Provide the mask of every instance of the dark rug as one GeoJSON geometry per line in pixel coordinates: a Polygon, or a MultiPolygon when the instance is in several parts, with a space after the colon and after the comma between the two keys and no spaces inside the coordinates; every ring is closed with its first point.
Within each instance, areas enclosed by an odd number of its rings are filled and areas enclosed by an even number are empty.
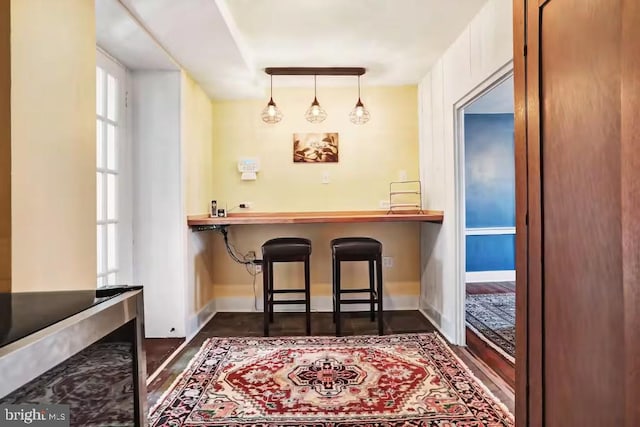
{"type": "Polygon", "coordinates": [[[515,293],[505,293],[501,294],[478,294],[466,296],[466,322],[470,326],[489,342],[494,348],[498,349],[513,362],[515,355],[515,293]]]}
{"type": "Polygon", "coordinates": [[[131,344],[125,343],[96,343],[43,374],[24,386],[0,400],[0,404],[62,404],[69,405],[70,413],[70,425],[87,427],[118,426],[134,426],[133,381],[132,369],[133,365],[131,344]]]}

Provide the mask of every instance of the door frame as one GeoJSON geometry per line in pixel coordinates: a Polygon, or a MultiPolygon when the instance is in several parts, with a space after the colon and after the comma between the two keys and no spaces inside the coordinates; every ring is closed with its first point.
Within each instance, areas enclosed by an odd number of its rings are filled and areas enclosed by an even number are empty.
{"type": "Polygon", "coordinates": [[[455,259],[456,313],[455,320],[456,342],[462,345],[466,345],[466,320],[465,316],[466,284],[466,242],[465,235],[466,223],[465,200],[465,179],[464,134],[464,109],[479,98],[499,85],[512,76],[514,72],[514,62],[510,60],[454,104],[454,163],[455,167],[454,182],[454,198],[456,208],[454,214],[455,246],[455,259]]]}
{"type": "MultiPolygon", "coordinates": [[[[527,29],[528,22],[531,17],[527,15],[534,5],[527,0],[521,1],[513,0],[514,112],[514,125],[516,196],[516,291],[516,348],[515,421],[517,427],[523,427],[543,425],[542,398],[542,315],[541,283],[533,299],[530,298],[529,267],[529,196],[529,187],[528,104],[535,109],[539,101],[537,80],[534,87],[529,87],[533,83],[527,80],[527,71],[529,66],[538,67],[538,63],[529,64],[527,60],[528,51],[532,50],[533,56],[537,58],[538,50],[537,41],[528,48],[527,29]],[[531,90],[531,100],[527,97],[531,90]],[[531,324],[533,315],[536,320],[531,324]]],[[[532,222],[540,221],[541,210],[538,203],[538,213],[532,212],[532,222]]],[[[535,16],[532,24],[536,27],[531,31],[537,33],[539,16],[535,16]]]]}

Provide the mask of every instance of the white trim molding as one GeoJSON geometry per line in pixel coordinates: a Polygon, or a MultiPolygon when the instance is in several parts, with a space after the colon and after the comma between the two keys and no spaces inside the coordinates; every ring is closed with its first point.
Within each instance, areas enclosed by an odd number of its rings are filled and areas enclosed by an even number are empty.
{"type": "Polygon", "coordinates": [[[497,282],[515,281],[515,270],[502,270],[498,271],[486,271],[466,272],[465,277],[467,283],[497,282]]]}
{"type": "Polygon", "coordinates": [[[516,227],[489,227],[485,228],[465,228],[465,235],[469,236],[470,235],[509,235],[516,234],[516,227]]]}
{"type": "Polygon", "coordinates": [[[196,313],[189,318],[187,322],[186,329],[186,335],[187,341],[191,340],[213,317],[216,313],[215,306],[215,299],[213,299],[203,307],[196,313]]]}
{"type": "Polygon", "coordinates": [[[434,325],[443,336],[453,344],[454,343],[453,336],[449,336],[447,331],[454,330],[454,326],[452,321],[446,317],[442,317],[440,311],[427,302],[423,301],[422,306],[419,310],[422,315],[430,322],[434,325]]]}
{"type": "Polygon", "coordinates": [[[476,100],[512,76],[513,72],[513,61],[511,58],[495,72],[465,95],[454,103],[454,136],[454,204],[455,208],[452,213],[454,228],[455,275],[454,279],[456,316],[453,323],[455,327],[455,345],[466,345],[466,312],[465,307],[467,275],[466,270],[466,237],[467,233],[466,220],[465,174],[464,131],[464,109],[470,105],[476,100]]]}

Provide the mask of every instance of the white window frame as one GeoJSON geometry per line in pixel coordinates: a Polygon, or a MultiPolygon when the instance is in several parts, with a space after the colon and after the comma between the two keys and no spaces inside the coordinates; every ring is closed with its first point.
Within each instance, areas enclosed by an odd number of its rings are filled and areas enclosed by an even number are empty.
{"type": "MultiPolygon", "coordinates": [[[[132,282],[132,196],[133,192],[131,166],[132,162],[131,135],[129,123],[131,123],[128,95],[130,82],[128,70],[120,63],[98,47],[97,51],[96,66],[118,79],[118,103],[116,107],[116,120],[112,121],[105,117],[98,116],[96,110],[96,120],[116,125],[116,169],[98,168],[96,163],[96,172],[110,173],[117,176],[116,193],[116,211],[115,220],[109,220],[106,216],[107,183],[105,178],[102,189],[103,203],[105,214],[103,220],[98,221],[96,216],[96,226],[117,223],[116,238],[116,269],[107,270],[102,274],[96,274],[98,287],[101,285],[100,277],[106,278],[101,286],[112,285],[124,285],[132,282]],[[107,283],[106,276],[115,272],[116,278],[114,283],[107,283]]],[[[103,236],[103,263],[107,267],[107,253],[106,230],[103,236]]],[[[106,163],[106,126],[103,132],[103,154],[106,163]]],[[[105,103],[103,107],[106,115],[106,77],[104,89],[105,103]]]]}

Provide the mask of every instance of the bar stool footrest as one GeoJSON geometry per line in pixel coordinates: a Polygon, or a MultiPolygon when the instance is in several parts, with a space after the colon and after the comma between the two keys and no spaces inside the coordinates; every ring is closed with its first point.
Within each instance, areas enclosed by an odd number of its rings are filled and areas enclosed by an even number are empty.
{"type": "Polygon", "coordinates": [[[369,288],[364,288],[360,289],[340,289],[340,293],[374,293],[375,295],[375,291],[373,291],[369,288]]]}
{"type": "Polygon", "coordinates": [[[300,293],[304,293],[306,292],[305,289],[275,289],[271,291],[271,292],[275,294],[283,294],[300,293]]]}
{"type": "MultiPolygon", "coordinates": [[[[371,299],[352,299],[342,300],[341,298],[340,302],[341,306],[343,304],[369,304],[371,303],[371,299]]],[[[378,303],[377,299],[374,299],[374,303],[378,303]]]]}
{"type": "Polygon", "coordinates": [[[270,300],[270,303],[273,304],[292,304],[290,305],[297,304],[306,304],[306,300],[270,300]]]}

